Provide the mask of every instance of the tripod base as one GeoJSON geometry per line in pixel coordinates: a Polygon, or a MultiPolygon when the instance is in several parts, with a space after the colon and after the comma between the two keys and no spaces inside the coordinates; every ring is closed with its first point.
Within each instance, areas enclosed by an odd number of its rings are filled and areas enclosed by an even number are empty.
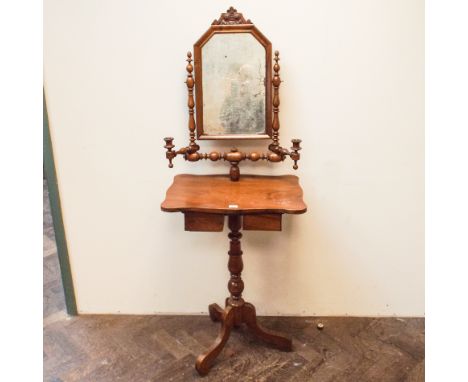
{"type": "Polygon", "coordinates": [[[224,310],[217,304],[213,304],[209,305],[209,315],[213,322],[221,322],[220,333],[211,347],[197,358],[195,367],[199,374],[203,376],[208,373],[215,360],[225,345],[229,337],[233,327],[238,327],[245,323],[255,336],[267,343],[283,351],[292,351],[292,340],[280,334],[273,331],[267,330],[258,325],[256,317],[255,307],[242,299],[234,299],[231,297],[226,299],[226,306],[224,310]]]}

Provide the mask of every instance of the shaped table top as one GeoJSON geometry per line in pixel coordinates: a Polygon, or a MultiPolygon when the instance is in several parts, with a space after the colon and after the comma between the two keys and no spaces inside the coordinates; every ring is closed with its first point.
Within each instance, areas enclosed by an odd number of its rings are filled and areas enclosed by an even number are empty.
{"type": "Polygon", "coordinates": [[[274,213],[300,214],[306,212],[307,208],[302,198],[303,193],[299,183],[299,178],[293,175],[273,176],[241,175],[240,181],[231,181],[228,175],[198,175],[182,174],[174,177],[173,183],[167,191],[165,199],[161,205],[162,210],[168,212],[200,212],[222,214],[251,214],[274,213]]]}

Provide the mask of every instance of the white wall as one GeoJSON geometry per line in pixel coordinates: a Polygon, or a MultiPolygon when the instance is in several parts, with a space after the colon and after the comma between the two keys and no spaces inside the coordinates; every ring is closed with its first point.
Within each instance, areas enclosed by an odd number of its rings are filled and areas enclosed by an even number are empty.
{"type": "MultiPolygon", "coordinates": [[[[291,138],[303,138],[303,150],[298,172],[309,209],[305,216],[285,216],[283,233],[246,232],[243,239],[245,298],[256,304],[259,314],[286,315],[424,315],[423,178],[424,4],[422,0],[310,0],[279,2],[238,0],[234,5],[264,33],[281,53],[281,142],[289,148],[291,138]]],[[[173,135],[178,147],[187,143],[187,121],[185,75],[185,53],[217,16],[232,4],[223,1],[171,2],[120,0],[45,0],[44,64],[45,86],[65,224],[79,312],[84,313],[205,313],[209,302],[222,302],[227,294],[227,238],[225,234],[184,232],[182,214],[161,213],[160,205],[175,173],[227,173],[226,163],[186,163],[177,157],[174,169],[167,169],[162,137],[173,135]]],[[[280,164],[241,165],[241,172],[268,174],[293,173],[290,161],[280,164]]],[[[203,150],[209,150],[217,144],[202,142],[203,150]]],[[[239,147],[253,149],[257,143],[239,147]]]]}

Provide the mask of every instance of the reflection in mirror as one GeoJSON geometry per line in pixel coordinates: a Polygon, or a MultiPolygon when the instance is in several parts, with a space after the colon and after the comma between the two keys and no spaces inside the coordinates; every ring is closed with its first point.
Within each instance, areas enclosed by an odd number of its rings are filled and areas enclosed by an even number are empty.
{"type": "Polygon", "coordinates": [[[202,48],[202,68],[203,76],[202,80],[203,96],[203,126],[204,134],[211,135],[240,134],[264,134],[266,125],[265,118],[265,77],[266,71],[265,64],[266,50],[251,33],[219,33],[213,35],[210,39],[202,48]]]}

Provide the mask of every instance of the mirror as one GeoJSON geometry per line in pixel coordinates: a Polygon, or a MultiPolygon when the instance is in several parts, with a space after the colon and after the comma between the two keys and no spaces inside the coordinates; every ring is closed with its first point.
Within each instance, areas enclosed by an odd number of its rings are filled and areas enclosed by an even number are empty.
{"type": "Polygon", "coordinates": [[[271,43],[251,24],[239,25],[213,25],[194,46],[196,88],[195,86],[196,104],[197,135],[199,139],[254,139],[271,137],[271,43]]]}
{"type": "Polygon", "coordinates": [[[203,117],[205,134],[210,135],[243,134],[260,134],[265,132],[265,48],[250,34],[216,34],[202,48],[203,61],[202,68],[204,75],[202,86],[203,90],[203,117]]]}

